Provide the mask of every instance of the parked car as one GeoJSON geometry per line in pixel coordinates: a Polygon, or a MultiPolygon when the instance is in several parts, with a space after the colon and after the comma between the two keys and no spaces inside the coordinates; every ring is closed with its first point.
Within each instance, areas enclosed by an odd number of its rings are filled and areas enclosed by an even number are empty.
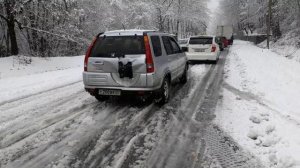
{"type": "Polygon", "coordinates": [[[177,42],[170,34],[144,30],[122,30],[120,31],[111,31],[99,34],[92,43],[87,52],[84,63],[83,81],[87,92],[94,96],[100,101],[105,100],[111,96],[120,96],[128,93],[135,94],[139,96],[144,96],[153,95],[157,103],[163,104],[169,101],[171,83],[179,80],[182,83],[186,83],[187,79],[188,67],[187,58],[184,52],[180,48],[177,42]]]}
{"type": "Polygon", "coordinates": [[[232,37],[234,33],[233,32],[233,26],[231,25],[218,25],[217,28],[217,36],[225,37],[228,41],[228,45],[229,45],[233,44],[231,42],[231,38],[233,41],[232,37]]]}
{"type": "Polygon", "coordinates": [[[229,45],[229,40],[225,37],[221,37],[224,48],[227,48],[229,45]]]}
{"type": "Polygon", "coordinates": [[[182,47],[187,47],[188,46],[189,38],[185,38],[187,39],[179,39],[178,42],[181,48],[182,47]]]}
{"type": "Polygon", "coordinates": [[[220,52],[220,48],[217,42],[216,41],[216,37],[214,36],[195,36],[190,38],[188,48],[188,52],[186,52],[187,57],[189,61],[213,61],[215,64],[218,61],[220,52]]]}
{"type": "Polygon", "coordinates": [[[190,38],[185,38],[187,39],[179,39],[178,41],[179,45],[184,52],[188,51],[187,50],[189,39],[190,38]]]}

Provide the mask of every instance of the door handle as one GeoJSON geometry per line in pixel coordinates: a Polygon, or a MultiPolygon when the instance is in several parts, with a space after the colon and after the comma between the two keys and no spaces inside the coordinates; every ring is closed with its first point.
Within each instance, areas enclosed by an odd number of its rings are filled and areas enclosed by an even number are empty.
{"type": "Polygon", "coordinates": [[[92,64],[103,65],[104,65],[104,62],[100,61],[96,61],[92,64]]]}

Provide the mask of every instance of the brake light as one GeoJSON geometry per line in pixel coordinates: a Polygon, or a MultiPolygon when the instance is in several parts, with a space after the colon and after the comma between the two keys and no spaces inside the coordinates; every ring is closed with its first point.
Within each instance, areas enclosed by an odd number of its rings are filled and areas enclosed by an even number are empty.
{"type": "Polygon", "coordinates": [[[215,44],[212,44],[211,52],[215,52],[217,48],[215,44]]]}
{"type": "Polygon", "coordinates": [[[85,56],[84,63],[84,71],[87,71],[88,60],[91,54],[93,48],[98,38],[98,36],[95,38],[94,38],[93,42],[92,42],[87,51],[85,56]]]}
{"type": "Polygon", "coordinates": [[[153,58],[152,55],[150,45],[149,39],[147,35],[144,35],[145,52],[146,54],[146,63],[147,73],[153,73],[155,71],[154,66],[153,58]]]}

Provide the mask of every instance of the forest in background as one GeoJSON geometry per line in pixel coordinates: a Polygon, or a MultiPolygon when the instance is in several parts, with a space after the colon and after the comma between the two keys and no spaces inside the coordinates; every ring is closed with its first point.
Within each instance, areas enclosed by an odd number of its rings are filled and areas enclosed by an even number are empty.
{"type": "Polygon", "coordinates": [[[222,0],[220,4],[220,12],[217,20],[215,21],[220,23],[225,24],[233,25],[236,33],[241,33],[237,35],[258,34],[267,34],[267,24],[269,16],[269,4],[271,9],[271,26],[272,38],[273,42],[274,42],[285,36],[289,36],[289,38],[285,38],[287,43],[289,39],[296,38],[299,40],[300,34],[300,0],[222,0]]]}
{"type": "Polygon", "coordinates": [[[209,13],[207,7],[207,0],[105,0],[11,0],[0,0],[0,57],[20,54],[43,57],[56,56],[67,56],[83,54],[94,36],[100,32],[119,29],[152,29],[172,33],[181,37],[186,37],[190,35],[205,33],[209,17],[209,13]]]}

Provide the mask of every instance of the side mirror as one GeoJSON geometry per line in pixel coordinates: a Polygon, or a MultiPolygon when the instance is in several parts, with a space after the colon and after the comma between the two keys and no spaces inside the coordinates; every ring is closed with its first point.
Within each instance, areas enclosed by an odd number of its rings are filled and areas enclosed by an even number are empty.
{"type": "Polygon", "coordinates": [[[184,52],[188,52],[188,47],[183,47],[180,49],[184,52]]]}

